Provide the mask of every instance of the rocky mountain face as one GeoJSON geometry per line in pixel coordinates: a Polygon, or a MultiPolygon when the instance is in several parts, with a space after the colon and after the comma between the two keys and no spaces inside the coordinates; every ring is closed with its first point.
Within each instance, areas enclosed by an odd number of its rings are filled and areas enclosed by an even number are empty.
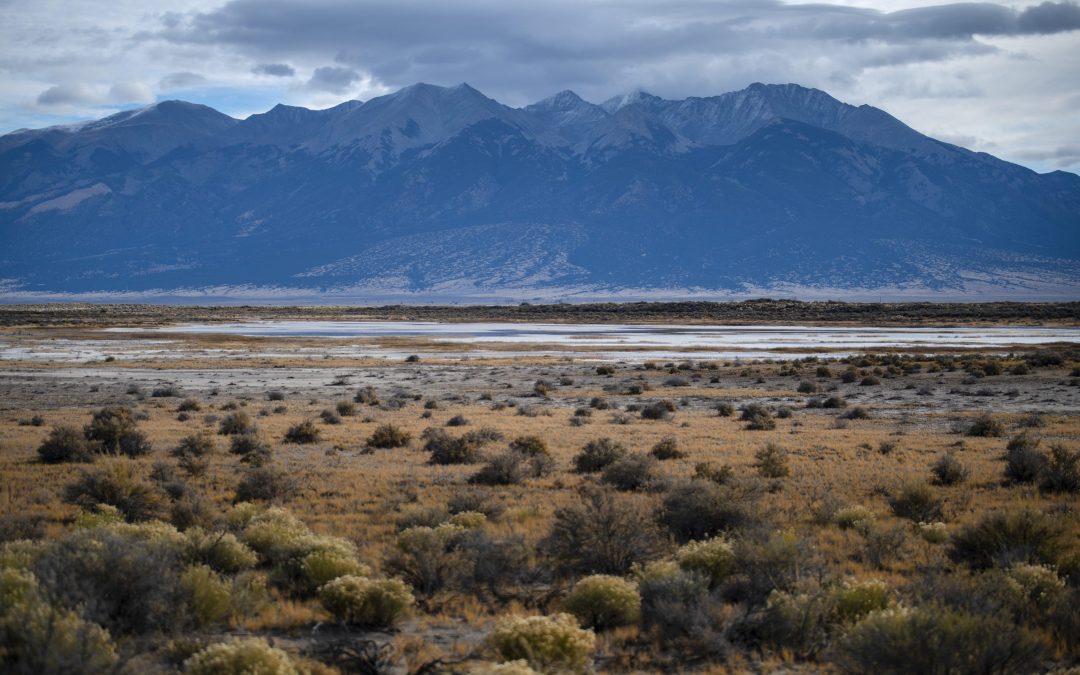
{"type": "Polygon", "coordinates": [[[387,96],[316,111],[284,105],[240,121],[200,105],[171,100],[80,125],[17,132],[0,137],[0,293],[9,300],[51,294],[193,295],[226,298],[344,297],[362,300],[402,296],[421,300],[772,295],[1045,298],[1075,296],[1080,289],[1080,177],[1062,172],[1044,174],[926,137],[875,107],[846,105],[823,92],[794,85],[760,85],[724,95],[671,101],[640,92],[592,105],[568,90],[522,109],[508,108],[466,85],[445,88],[420,83],[387,96]]]}

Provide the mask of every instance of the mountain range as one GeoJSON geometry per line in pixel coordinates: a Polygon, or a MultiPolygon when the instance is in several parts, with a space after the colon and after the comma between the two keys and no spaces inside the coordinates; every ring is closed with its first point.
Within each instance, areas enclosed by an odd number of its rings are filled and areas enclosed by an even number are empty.
{"type": "Polygon", "coordinates": [[[568,90],[523,108],[509,108],[464,83],[450,88],[418,83],[389,95],[317,111],[282,105],[240,121],[203,105],[169,100],[82,124],[18,131],[0,137],[0,299],[105,298],[426,301],[777,296],[1043,299],[1077,297],[1080,286],[1080,176],[1059,171],[1045,174],[924,136],[878,108],[845,104],[821,91],[792,84],[762,85],[716,96],[666,100],[640,91],[593,105],[568,90]]]}

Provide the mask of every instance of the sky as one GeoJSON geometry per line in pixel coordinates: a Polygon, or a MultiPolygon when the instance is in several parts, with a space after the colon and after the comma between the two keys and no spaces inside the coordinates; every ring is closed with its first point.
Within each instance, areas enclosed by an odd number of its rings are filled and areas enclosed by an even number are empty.
{"type": "Polygon", "coordinates": [[[365,100],[417,82],[450,85],[465,82],[509,106],[522,106],[569,88],[594,103],[638,89],[667,98],[716,95],[755,83],[793,83],[819,88],[848,103],[879,106],[923,133],[1043,171],[1062,169],[1080,173],[1080,0],[943,4],[921,0],[837,0],[803,3],[763,0],[172,0],[167,4],[137,0],[0,0],[0,133],[96,118],[169,98],[200,102],[238,118],[264,111],[280,103],[323,109],[349,99],[365,100]]]}

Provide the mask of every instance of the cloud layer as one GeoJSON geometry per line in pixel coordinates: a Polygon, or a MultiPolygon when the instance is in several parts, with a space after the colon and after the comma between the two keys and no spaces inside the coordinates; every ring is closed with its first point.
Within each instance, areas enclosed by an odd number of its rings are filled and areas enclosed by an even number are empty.
{"type": "Polygon", "coordinates": [[[883,107],[921,130],[1043,169],[1079,166],[1074,142],[1080,135],[1080,77],[1080,5],[1074,0],[1050,0],[1037,4],[1017,2],[936,4],[922,0],[857,0],[795,5],[777,0],[549,0],[539,4],[497,0],[181,0],[170,13],[149,14],[136,0],[88,1],[71,6],[55,0],[9,0],[8,10],[20,19],[0,28],[0,129],[42,124],[63,117],[96,116],[108,107],[176,96],[198,100],[239,116],[283,102],[317,107],[378,95],[418,81],[449,84],[465,81],[509,105],[523,105],[569,87],[591,101],[640,88],[667,97],[716,94],[757,82],[792,82],[823,88],[841,99],[883,107]]]}

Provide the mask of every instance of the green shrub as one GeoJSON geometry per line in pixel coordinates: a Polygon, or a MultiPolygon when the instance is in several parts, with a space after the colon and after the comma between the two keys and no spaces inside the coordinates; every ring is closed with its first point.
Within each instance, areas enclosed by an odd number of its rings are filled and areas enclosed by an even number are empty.
{"type": "Polygon", "coordinates": [[[30,569],[43,549],[43,544],[35,541],[25,540],[15,540],[0,543],[0,569],[30,569]]]}
{"type": "Polygon", "coordinates": [[[659,553],[661,543],[650,516],[641,503],[628,497],[622,497],[601,489],[590,488],[581,490],[578,502],[556,510],[550,534],[544,542],[545,551],[554,559],[556,567],[564,572],[614,574],[626,574],[634,564],[650,561],[659,553]]]}
{"type": "Polygon", "coordinates": [[[284,436],[285,442],[299,444],[308,444],[318,442],[320,435],[319,429],[312,420],[305,420],[288,428],[284,436]]]}
{"type": "Polygon", "coordinates": [[[1063,531],[1061,525],[1049,516],[1031,509],[992,512],[981,517],[978,521],[963,528],[953,535],[949,555],[956,562],[966,564],[974,569],[985,569],[993,567],[1005,568],[1018,563],[1043,564],[1056,564],[1064,551],[1063,531]]]}
{"type": "Polygon", "coordinates": [[[338,414],[343,417],[350,417],[356,414],[356,406],[354,402],[347,400],[341,400],[336,403],[335,409],[338,414]]]}
{"type": "Polygon", "coordinates": [[[748,525],[756,520],[755,512],[760,495],[758,488],[754,484],[730,483],[722,485],[707,480],[692,480],[674,485],[664,497],[658,518],[680,542],[704,539],[748,525]]]}
{"type": "Polygon", "coordinates": [[[1015,483],[1033,483],[1039,479],[1047,462],[1047,456],[1038,449],[1041,440],[1023,432],[1009,441],[1006,448],[1005,459],[1006,465],[1004,471],[1006,480],[1015,483]]]}
{"type": "Polygon", "coordinates": [[[1006,673],[1033,672],[1038,670],[1045,651],[1044,645],[1028,631],[999,616],[970,614],[958,610],[927,606],[913,609],[899,608],[873,612],[850,629],[840,644],[841,665],[847,672],[910,675],[929,673],[1006,673]]]}
{"type": "Polygon", "coordinates": [[[729,577],[735,570],[735,562],[734,549],[729,541],[719,536],[711,539],[700,541],[693,541],[683,546],[676,552],[675,557],[679,567],[689,572],[697,573],[706,580],[710,589],[715,589],[729,577]]]}
{"type": "Polygon", "coordinates": [[[235,411],[224,416],[219,423],[219,434],[224,435],[242,435],[255,434],[257,430],[250,416],[245,411],[235,411]]]}
{"type": "Polygon", "coordinates": [[[775,429],[776,424],[770,411],[764,405],[756,403],[750,403],[743,407],[741,412],[740,419],[747,422],[746,429],[751,430],[770,430],[775,429]]]}
{"type": "Polygon", "coordinates": [[[406,446],[411,441],[412,435],[390,423],[386,423],[377,427],[367,441],[367,445],[373,448],[390,449],[406,446]]]}
{"type": "Polygon", "coordinates": [[[917,533],[921,538],[929,543],[936,544],[940,544],[946,542],[949,536],[946,525],[942,522],[936,522],[932,523],[919,523],[917,526],[917,533]]]}
{"type": "MultiPolygon", "coordinates": [[[[859,528],[859,532],[863,535],[863,541],[858,555],[861,559],[876,569],[887,569],[891,562],[900,559],[904,556],[904,548],[908,540],[908,536],[912,529],[911,526],[897,525],[889,527],[868,526],[859,528]]],[[[922,533],[921,524],[916,522],[915,529],[922,533]]]]}
{"type": "Polygon", "coordinates": [[[213,437],[205,432],[190,434],[182,438],[178,445],[169,452],[174,457],[180,458],[189,457],[204,457],[213,454],[216,450],[216,444],[213,437]]]}
{"type": "Polygon", "coordinates": [[[843,507],[837,510],[833,517],[833,521],[842,529],[862,528],[868,526],[874,522],[876,518],[875,514],[869,509],[861,505],[853,505],[843,507]]]}
{"type": "Polygon", "coordinates": [[[271,466],[254,466],[246,470],[237,486],[235,497],[236,502],[258,501],[281,502],[289,501],[295,495],[299,488],[295,477],[284,470],[271,466]]]}
{"type": "Polygon", "coordinates": [[[1080,492],[1080,451],[1072,450],[1062,444],[1056,444],[1051,446],[1049,455],[1041,473],[1039,489],[1047,492],[1068,493],[1080,492]]]}
{"type": "Polygon", "coordinates": [[[712,482],[718,485],[725,485],[729,484],[734,475],[734,468],[728,464],[717,466],[711,462],[702,462],[695,464],[694,471],[692,478],[698,480],[704,480],[712,482]]]}
{"type": "Polygon", "coordinates": [[[1003,584],[997,587],[1000,597],[1004,597],[1007,606],[1020,621],[1029,622],[1037,622],[1040,618],[1052,616],[1055,610],[1070,606],[1072,599],[1067,588],[1066,581],[1060,577],[1053,567],[1018,563],[1005,570],[1002,578],[1003,584]]]}
{"type": "Polygon", "coordinates": [[[847,420],[865,420],[871,418],[871,412],[862,406],[855,406],[838,415],[838,419],[847,420]]]}
{"type": "Polygon", "coordinates": [[[810,552],[807,542],[791,531],[774,531],[765,536],[759,534],[739,540],[735,550],[736,569],[741,574],[743,585],[740,591],[751,604],[765,601],[774,590],[791,591],[801,573],[810,563],[810,552]]]}
{"type": "Polygon", "coordinates": [[[787,450],[773,443],[767,443],[764,447],[755,452],[756,467],[760,475],[767,478],[781,478],[789,475],[788,456],[787,450]]]}
{"type": "Polygon", "coordinates": [[[827,409],[845,409],[848,405],[847,400],[840,396],[834,395],[824,399],[821,407],[827,409]]]}
{"type": "Polygon", "coordinates": [[[716,405],[717,414],[721,417],[731,417],[735,411],[735,406],[731,402],[723,401],[716,405]]]}
{"type": "Polygon", "coordinates": [[[207,565],[217,571],[232,574],[254,567],[258,562],[258,558],[254,551],[238,540],[234,534],[227,532],[208,532],[195,526],[184,533],[187,540],[187,556],[194,562],[207,565]]]}
{"type": "Polygon", "coordinates": [[[841,621],[850,622],[858,620],[872,612],[886,609],[889,604],[888,586],[883,582],[875,580],[870,580],[845,584],[835,592],[834,597],[836,614],[841,621]]]}
{"type": "Polygon", "coordinates": [[[434,527],[447,522],[450,516],[448,509],[438,505],[425,507],[416,504],[403,507],[395,521],[395,526],[398,532],[417,526],[434,527]]]}
{"type": "Polygon", "coordinates": [[[17,675],[35,675],[41,673],[74,673],[111,672],[117,660],[117,653],[111,642],[109,633],[96,624],[83,620],[76,612],[52,607],[43,595],[34,575],[27,571],[0,568],[0,671],[17,675]]]}
{"type": "Polygon", "coordinates": [[[294,556],[312,534],[305,524],[283,508],[273,508],[262,510],[258,506],[248,503],[242,503],[236,505],[226,516],[227,521],[241,531],[240,540],[255,551],[263,558],[272,562],[282,562],[294,556]]]}
{"type": "Polygon", "coordinates": [[[493,498],[487,490],[463,488],[453,493],[447,501],[447,511],[452,514],[464,512],[479,512],[485,515],[489,520],[498,520],[505,511],[505,504],[493,498]]]}
{"type": "Polygon", "coordinates": [[[641,408],[640,415],[643,419],[652,420],[665,420],[669,418],[671,414],[675,412],[676,408],[675,404],[669,400],[663,400],[650,403],[641,408]]]}
{"type": "Polygon", "coordinates": [[[367,386],[358,390],[358,391],[354,397],[354,402],[359,403],[366,404],[370,406],[377,406],[381,403],[376,389],[372,386],[367,386]]]}
{"type": "Polygon", "coordinates": [[[454,437],[443,429],[431,427],[423,431],[421,438],[424,442],[424,451],[430,453],[430,463],[443,465],[458,464],[471,464],[482,461],[483,456],[481,450],[483,444],[481,440],[468,434],[460,437],[454,437]]]}
{"type": "Polygon", "coordinates": [[[447,522],[451,525],[459,526],[468,530],[480,529],[484,527],[488,521],[487,517],[484,513],[473,511],[459,511],[449,518],[447,522]]]}
{"type": "Polygon", "coordinates": [[[553,616],[509,617],[498,622],[486,641],[502,661],[526,660],[532,668],[542,672],[563,672],[584,673],[589,669],[596,641],[595,634],[578,626],[573,616],[566,614],[558,614],[553,616]]]}
{"type": "Polygon", "coordinates": [[[725,636],[714,628],[720,605],[709,592],[705,580],[700,575],[683,571],[674,563],[657,563],[646,567],[640,574],[639,583],[641,598],[641,625],[648,635],[656,639],[665,650],[678,650],[693,658],[722,655],[725,636]]]}
{"type": "Polygon", "coordinates": [[[1029,428],[1041,428],[1046,426],[1047,422],[1045,417],[1042,413],[1036,412],[1031,412],[1021,419],[1018,424],[1022,427],[1029,428]]]}
{"type": "Polygon", "coordinates": [[[630,453],[621,457],[604,467],[601,477],[601,482],[621,490],[628,491],[639,490],[645,487],[651,479],[657,460],[651,456],[638,453],[630,453]]]}
{"type": "Polygon", "coordinates": [[[0,514],[0,546],[4,543],[19,540],[40,540],[46,536],[46,516],[39,512],[22,511],[18,513],[0,514]]]}
{"type": "Polygon", "coordinates": [[[180,585],[187,595],[189,611],[197,627],[204,627],[225,622],[233,614],[231,586],[206,565],[194,565],[184,570],[180,577],[180,585]]]}
{"type": "Polygon", "coordinates": [[[310,591],[311,582],[304,565],[305,559],[315,552],[327,552],[329,557],[345,560],[355,560],[357,556],[356,546],[348,540],[336,537],[315,535],[301,522],[284,509],[272,508],[259,513],[249,504],[240,505],[227,515],[226,519],[241,529],[240,539],[258,553],[263,561],[273,566],[275,570],[275,582],[296,591],[310,591]]]}
{"type": "Polygon", "coordinates": [[[984,414],[975,419],[966,431],[967,436],[980,437],[1000,437],[1004,435],[1004,425],[998,420],[988,414],[984,414]]]}
{"type": "Polygon", "coordinates": [[[341,551],[329,550],[317,550],[305,555],[300,564],[303,581],[306,592],[313,593],[330,581],[343,576],[366,577],[370,576],[372,570],[351,556],[342,555],[341,551]]]}
{"type": "Polygon", "coordinates": [[[243,462],[259,466],[268,463],[272,457],[270,447],[257,433],[233,434],[230,443],[230,453],[240,456],[243,462]]]}
{"type": "Polygon", "coordinates": [[[897,492],[891,495],[888,500],[893,513],[899,517],[906,518],[915,522],[934,522],[942,519],[943,511],[943,501],[928,484],[917,482],[911,482],[906,484],[897,492]]]}
{"type": "Polygon", "coordinates": [[[64,500],[88,510],[95,508],[99,503],[116,507],[129,522],[148,520],[156,517],[160,514],[164,504],[162,496],[154,486],[146,481],[138,474],[136,465],[126,460],[113,460],[103,466],[83,472],[77,480],[65,487],[64,500]]]}
{"type": "Polygon", "coordinates": [[[545,455],[550,456],[550,452],[544,440],[538,436],[534,435],[523,435],[512,440],[509,445],[510,449],[517,451],[530,456],[545,455]]]}
{"type": "Polygon", "coordinates": [[[665,460],[678,459],[685,457],[687,455],[683,451],[679,450],[677,440],[674,436],[665,436],[650,449],[650,455],[661,461],[665,460]]]}
{"type": "Polygon", "coordinates": [[[969,472],[967,468],[952,454],[942,454],[937,458],[932,467],[932,471],[934,478],[934,483],[943,486],[949,486],[961,483],[967,479],[969,472]]]}
{"type": "Polygon", "coordinates": [[[130,409],[122,407],[106,407],[93,414],[91,422],[83,431],[87,440],[97,443],[103,453],[122,454],[132,457],[148,454],[151,448],[144,435],[137,430],[134,415],[130,409]]]}
{"type": "Polygon", "coordinates": [[[594,473],[602,470],[607,466],[626,454],[626,448],[622,444],[605,437],[589,441],[573,459],[575,471],[579,473],[594,473]]]}
{"type": "Polygon", "coordinates": [[[272,647],[262,638],[236,638],[229,642],[211,645],[199,651],[184,662],[184,672],[190,675],[300,675],[286,653],[279,649],[272,647]]]}
{"type": "Polygon", "coordinates": [[[36,450],[42,462],[49,463],[72,462],[92,462],[94,458],[94,447],[86,439],[81,431],[75,427],[61,425],[53,428],[47,437],[36,450]]]}
{"type": "Polygon", "coordinates": [[[324,585],[319,592],[319,598],[324,607],[338,620],[349,624],[367,628],[386,629],[395,627],[410,613],[415,601],[409,587],[398,579],[376,580],[347,575],[335,579],[324,585]]]}
{"type": "Polygon", "coordinates": [[[122,634],[140,634],[184,630],[191,620],[184,591],[178,580],[184,564],[185,537],[174,528],[161,522],[136,524],[115,523],[97,527],[73,530],[50,542],[35,561],[34,570],[49,598],[66,607],[80,607],[84,617],[114,632],[122,634]]]}
{"type": "Polygon", "coordinates": [[[640,614],[641,599],[636,585],[619,577],[604,575],[592,575],[579,580],[563,600],[563,608],[578,619],[585,627],[604,630],[636,622],[640,614]]]}
{"type": "Polygon", "coordinates": [[[823,592],[809,593],[791,593],[784,591],[773,591],[768,597],[756,627],[763,640],[777,650],[790,653],[802,659],[813,658],[827,646],[830,631],[835,615],[835,605],[833,596],[823,592]]]}
{"type": "Polygon", "coordinates": [[[420,594],[427,596],[452,585],[463,572],[464,565],[459,550],[459,546],[467,531],[464,527],[444,523],[436,527],[420,526],[409,527],[398,534],[395,548],[386,560],[386,567],[390,572],[400,575],[420,594]]]}
{"type": "Polygon", "coordinates": [[[518,484],[529,478],[538,478],[550,474],[553,469],[553,461],[548,455],[540,454],[532,456],[510,449],[491,457],[488,461],[477,473],[470,477],[470,482],[483,485],[497,486],[518,484]]]}
{"type": "Polygon", "coordinates": [[[106,504],[99,504],[91,510],[82,510],[75,516],[73,524],[76,528],[85,529],[104,527],[108,525],[124,523],[125,521],[124,515],[116,507],[106,504]]]}

